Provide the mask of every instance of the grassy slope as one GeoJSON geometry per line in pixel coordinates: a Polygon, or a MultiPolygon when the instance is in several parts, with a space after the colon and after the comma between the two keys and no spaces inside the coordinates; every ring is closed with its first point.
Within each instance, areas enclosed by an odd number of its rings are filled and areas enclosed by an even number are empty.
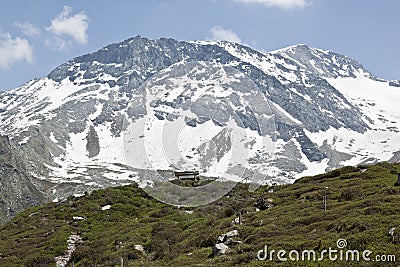
{"type": "Polygon", "coordinates": [[[96,191],[81,198],[70,198],[62,203],[52,203],[24,211],[0,229],[0,266],[55,266],[54,257],[61,255],[66,248],[66,241],[71,232],[78,232],[84,240],[72,256],[76,266],[119,266],[120,256],[124,258],[125,266],[285,266],[397,266],[397,264],[360,263],[326,262],[261,262],[256,260],[256,253],[266,245],[277,250],[312,249],[319,251],[329,247],[335,248],[337,239],[344,238],[348,241],[348,249],[370,250],[377,254],[394,254],[400,263],[400,241],[393,243],[387,235],[388,227],[400,227],[400,187],[393,186],[400,168],[400,164],[390,164],[382,163],[371,167],[365,172],[351,166],[318,176],[301,178],[295,184],[276,187],[274,193],[268,193],[268,187],[262,187],[252,193],[248,192],[246,185],[240,184],[228,195],[214,203],[193,209],[194,213],[188,214],[185,210],[163,204],[147,196],[145,192],[133,185],[96,191]],[[218,236],[234,229],[239,229],[241,244],[232,246],[226,255],[209,258],[211,247],[218,236]],[[272,199],[273,207],[256,213],[254,205],[260,198],[272,199]],[[235,216],[235,211],[243,209],[243,225],[230,225],[235,216]],[[324,212],[322,199],[324,195],[328,196],[328,210],[324,212]],[[138,244],[143,245],[147,253],[143,254],[133,248],[138,244]],[[83,216],[88,219],[82,221],[74,221],[72,216],[83,216]],[[112,204],[111,210],[102,211],[101,206],[112,204]]]}

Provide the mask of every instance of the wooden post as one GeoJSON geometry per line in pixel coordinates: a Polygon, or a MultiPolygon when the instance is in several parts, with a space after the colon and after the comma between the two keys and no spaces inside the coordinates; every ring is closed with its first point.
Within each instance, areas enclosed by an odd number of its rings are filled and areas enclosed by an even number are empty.
{"type": "Polygon", "coordinates": [[[122,256],[121,258],[121,267],[125,266],[124,265],[124,261],[122,256]]]}
{"type": "Polygon", "coordinates": [[[327,209],[327,196],[325,196],[327,195],[323,196],[324,208],[325,213],[327,209]]]}
{"type": "Polygon", "coordinates": [[[390,228],[392,229],[389,229],[388,233],[391,238],[392,236],[392,242],[394,242],[395,238],[395,228],[390,228]]]}
{"type": "Polygon", "coordinates": [[[242,225],[241,212],[241,210],[239,210],[239,218],[238,216],[239,220],[239,225],[242,225]]]}
{"type": "Polygon", "coordinates": [[[397,186],[400,186],[400,173],[398,173],[398,179],[396,183],[393,185],[397,186]]]}

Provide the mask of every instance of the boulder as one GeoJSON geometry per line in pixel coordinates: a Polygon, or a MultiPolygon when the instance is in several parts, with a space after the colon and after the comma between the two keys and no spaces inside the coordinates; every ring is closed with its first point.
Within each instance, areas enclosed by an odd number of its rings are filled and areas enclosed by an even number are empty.
{"type": "Polygon", "coordinates": [[[145,253],[144,249],[142,245],[134,245],[134,249],[143,253],[145,253]]]}
{"type": "Polygon", "coordinates": [[[215,257],[222,254],[225,254],[226,252],[229,248],[228,246],[223,243],[218,243],[214,245],[212,249],[212,254],[209,256],[214,257],[215,257]]]}

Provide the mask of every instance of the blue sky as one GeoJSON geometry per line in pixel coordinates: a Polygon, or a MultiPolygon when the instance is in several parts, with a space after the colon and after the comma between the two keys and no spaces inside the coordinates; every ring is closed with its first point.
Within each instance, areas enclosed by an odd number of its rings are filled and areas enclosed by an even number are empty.
{"type": "Polygon", "coordinates": [[[379,1],[375,0],[171,0],[167,1],[155,0],[142,1],[122,0],[109,1],[103,0],[58,1],[50,0],[3,0],[0,4],[0,90],[15,88],[31,79],[45,76],[57,66],[76,56],[95,51],[108,44],[120,41],[138,35],[151,38],[168,37],[183,40],[227,39],[241,42],[257,49],[268,51],[300,43],[341,53],[356,59],[375,75],[387,79],[400,79],[400,17],[398,13],[400,9],[400,1],[396,0],[379,1]]]}

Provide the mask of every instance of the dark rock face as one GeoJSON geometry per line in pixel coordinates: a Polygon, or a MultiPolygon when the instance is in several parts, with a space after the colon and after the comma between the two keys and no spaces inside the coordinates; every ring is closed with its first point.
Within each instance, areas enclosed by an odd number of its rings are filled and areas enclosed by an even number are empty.
{"type": "Polygon", "coordinates": [[[396,152],[393,156],[388,162],[391,163],[399,163],[400,161],[400,151],[396,152]]]}
{"type": "Polygon", "coordinates": [[[33,182],[34,178],[27,173],[25,164],[26,160],[18,154],[18,148],[10,142],[9,138],[0,135],[0,225],[11,218],[17,213],[29,207],[30,207],[42,204],[46,199],[43,193],[38,190],[37,181],[33,182]]]}
{"type": "Polygon", "coordinates": [[[86,150],[87,150],[89,154],[89,159],[98,155],[100,151],[99,143],[99,139],[96,131],[94,127],[92,126],[90,126],[89,131],[87,135],[87,143],[86,150]]]}
{"type": "Polygon", "coordinates": [[[395,81],[391,81],[390,80],[389,85],[395,87],[400,87],[400,80],[396,80],[395,81]]]}

